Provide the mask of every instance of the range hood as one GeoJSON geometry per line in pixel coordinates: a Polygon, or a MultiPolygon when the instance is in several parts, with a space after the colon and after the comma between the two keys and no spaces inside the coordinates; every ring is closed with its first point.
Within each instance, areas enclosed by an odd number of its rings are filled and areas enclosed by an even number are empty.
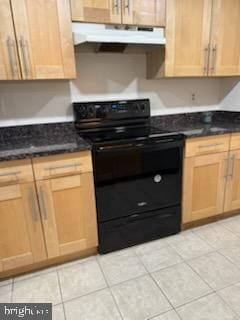
{"type": "Polygon", "coordinates": [[[73,22],[72,26],[74,42],[75,45],[79,45],[89,43],[96,43],[100,44],[99,51],[124,51],[124,49],[128,44],[141,45],[166,45],[165,32],[164,28],[146,28],[132,27],[121,25],[117,26],[113,25],[98,24],[84,23],[77,23],[73,22]],[[105,49],[109,48],[109,50],[105,49]]]}

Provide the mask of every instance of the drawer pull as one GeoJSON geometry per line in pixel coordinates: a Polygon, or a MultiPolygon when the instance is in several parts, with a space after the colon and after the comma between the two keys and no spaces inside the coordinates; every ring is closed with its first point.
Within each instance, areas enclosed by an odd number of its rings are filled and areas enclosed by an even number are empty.
{"type": "Polygon", "coordinates": [[[32,187],[30,187],[29,190],[29,195],[28,193],[29,200],[30,206],[31,204],[32,212],[32,216],[34,221],[38,221],[39,216],[38,215],[38,211],[36,203],[35,198],[34,192],[32,187]]]}
{"type": "Polygon", "coordinates": [[[62,169],[71,168],[75,168],[76,171],[77,169],[77,167],[82,165],[82,163],[74,163],[76,164],[71,164],[59,166],[55,166],[46,168],[44,168],[44,170],[49,171],[62,169]]]}
{"type": "Polygon", "coordinates": [[[21,171],[15,171],[17,172],[12,172],[4,173],[0,174],[0,177],[2,177],[15,176],[17,180],[17,175],[21,173],[21,171]]]}
{"type": "Polygon", "coordinates": [[[231,158],[232,163],[231,168],[231,173],[229,174],[229,178],[232,179],[233,177],[234,170],[235,160],[235,156],[234,154],[231,158]]]}
{"type": "Polygon", "coordinates": [[[201,145],[198,146],[198,148],[204,148],[215,147],[220,146],[225,144],[223,143],[215,143],[215,144],[201,145]]]}
{"type": "Polygon", "coordinates": [[[40,185],[39,191],[39,195],[42,211],[43,215],[43,219],[46,220],[48,219],[47,210],[44,197],[44,192],[42,187],[40,185]]]}

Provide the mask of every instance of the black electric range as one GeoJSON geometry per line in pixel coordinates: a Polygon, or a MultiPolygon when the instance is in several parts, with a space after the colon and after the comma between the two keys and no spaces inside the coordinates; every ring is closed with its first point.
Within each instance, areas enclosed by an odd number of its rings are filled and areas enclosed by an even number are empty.
{"type": "Polygon", "coordinates": [[[105,253],[137,244],[156,239],[179,232],[181,223],[181,200],[182,166],[183,135],[164,131],[150,125],[150,103],[148,99],[138,100],[81,103],[74,103],[75,123],[80,135],[92,144],[97,211],[99,238],[99,253],[105,253]]]}

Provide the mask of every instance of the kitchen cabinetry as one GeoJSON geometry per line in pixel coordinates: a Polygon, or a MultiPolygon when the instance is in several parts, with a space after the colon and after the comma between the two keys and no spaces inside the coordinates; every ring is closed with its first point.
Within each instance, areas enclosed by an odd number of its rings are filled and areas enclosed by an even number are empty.
{"type": "Polygon", "coordinates": [[[46,262],[50,259],[82,252],[96,248],[98,243],[95,198],[92,168],[91,153],[87,151],[78,153],[45,157],[34,159],[33,163],[29,160],[23,160],[0,163],[0,273],[25,266],[30,266],[38,262],[46,262]]]}
{"type": "Polygon", "coordinates": [[[16,80],[21,78],[17,49],[17,45],[14,32],[14,27],[11,13],[11,9],[10,0],[0,0],[0,22],[1,20],[0,27],[0,80],[16,80]]]}
{"type": "Polygon", "coordinates": [[[85,250],[90,248],[97,247],[98,243],[97,235],[96,212],[91,157],[89,152],[83,152],[80,154],[48,157],[34,160],[33,165],[35,174],[37,181],[37,187],[43,223],[44,235],[45,235],[48,257],[51,258],[85,250]]]}
{"type": "Polygon", "coordinates": [[[71,4],[72,20],[75,21],[80,21],[98,23],[110,23],[121,24],[121,0],[106,0],[98,1],[78,0],[71,0],[71,4]]]}
{"type": "Polygon", "coordinates": [[[147,26],[165,26],[165,4],[166,0],[116,0],[95,1],[77,0],[71,0],[72,18],[73,21],[91,22],[100,23],[111,23],[132,25],[147,26]]]}
{"type": "Polygon", "coordinates": [[[225,171],[226,160],[228,155],[227,151],[219,153],[202,156],[191,157],[185,159],[184,170],[184,189],[183,212],[183,222],[187,222],[213,216],[223,212],[225,185],[224,169],[225,171]]]}
{"type": "Polygon", "coordinates": [[[204,76],[235,76],[240,75],[240,41],[237,30],[240,30],[240,2],[236,0],[168,0],[166,10],[167,14],[166,23],[166,37],[167,41],[166,48],[161,48],[148,54],[148,78],[156,78],[164,76],[169,77],[204,76]]]}
{"type": "Polygon", "coordinates": [[[226,191],[225,208],[224,206],[225,212],[240,209],[240,135],[238,132],[237,134],[233,134],[231,137],[230,147],[229,160],[230,164],[229,165],[229,173],[227,181],[226,191]]]}
{"type": "Polygon", "coordinates": [[[0,0],[0,14],[3,18],[1,20],[0,33],[2,50],[0,51],[0,55],[3,66],[0,66],[0,79],[55,79],[74,78],[76,74],[71,26],[70,8],[68,0],[41,0],[37,1],[33,0],[0,0]]]}
{"type": "Polygon", "coordinates": [[[240,25],[240,0],[213,0],[212,24],[211,41],[211,49],[209,75],[218,76],[240,76],[240,39],[239,35],[240,25]]]}
{"type": "Polygon", "coordinates": [[[1,272],[35,263],[46,259],[46,255],[43,234],[35,187],[33,180],[33,175],[31,162],[23,160],[0,164],[0,270],[1,272]]]}
{"type": "Polygon", "coordinates": [[[19,51],[22,74],[23,79],[56,79],[71,78],[75,77],[75,67],[71,26],[70,10],[68,0],[43,0],[39,1],[31,0],[11,0],[12,6],[14,23],[16,31],[16,35],[19,47],[19,51]]]}
{"type": "Polygon", "coordinates": [[[166,6],[165,0],[147,0],[149,1],[141,0],[122,0],[122,23],[127,25],[152,26],[165,26],[166,6]]]}

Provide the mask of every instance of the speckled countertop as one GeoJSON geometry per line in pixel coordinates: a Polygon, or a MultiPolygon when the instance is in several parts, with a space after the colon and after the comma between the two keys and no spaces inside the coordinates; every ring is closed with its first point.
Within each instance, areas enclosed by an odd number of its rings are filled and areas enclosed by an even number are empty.
{"type": "Polygon", "coordinates": [[[67,123],[45,124],[0,128],[0,161],[9,160],[21,159],[34,157],[81,151],[91,149],[91,146],[76,133],[73,123],[69,122],[67,123]]]}
{"type": "MultiPolygon", "coordinates": [[[[0,128],[0,161],[20,159],[66,153],[81,151],[86,150],[90,150],[91,146],[83,139],[79,135],[76,131],[72,122],[66,123],[46,124],[10,127],[0,128]]],[[[235,132],[240,132],[240,112],[214,111],[212,124],[208,125],[203,124],[203,113],[178,114],[174,115],[156,116],[151,118],[151,125],[159,127],[164,131],[169,132],[183,133],[188,138],[230,133],[235,132]]]]}
{"type": "Polygon", "coordinates": [[[152,125],[159,127],[164,131],[168,131],[182,133],[186,136],[186,138],[200,137],[212,135],[227,134],[227,133],[240,132],[240,112],[220,111],[214,111],[211,124],[203,124],[204,112],[192,113],[178,114],[174,115],[158,116],[151,118],[152,125]]]}

